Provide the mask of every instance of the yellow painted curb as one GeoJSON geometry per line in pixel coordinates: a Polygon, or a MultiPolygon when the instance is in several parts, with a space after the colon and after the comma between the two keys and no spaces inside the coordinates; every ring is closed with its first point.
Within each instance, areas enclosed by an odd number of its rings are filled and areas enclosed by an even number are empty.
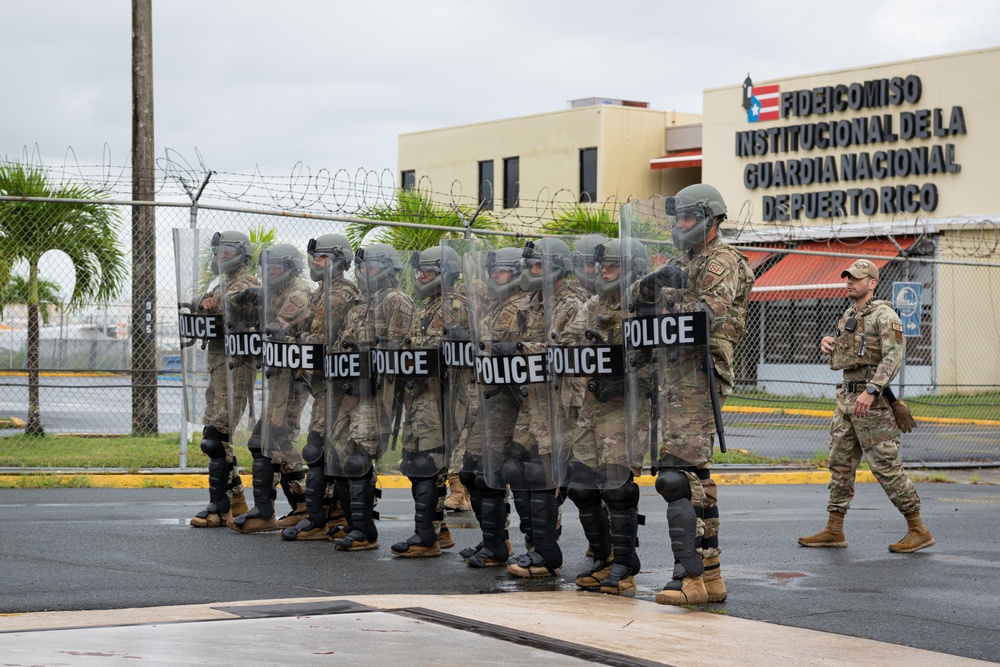
{"type": "MultiPolygon", "coordinates": [[[[83,473],[79,474],[57,473],[1,474],[0,488],[35,488],[30,481],[32,477],[39,480],[39,488],[71,487],[76,488],[116,488],[131,489],[154,488],[207,489],[207,474],[151,474],[83,473]]],[[[829,470],[794,471],[733,473],[719,472],[712,477],[720,485],[753,485],[828,484],[830,479],[829,470]]],[[[410,488],[409,478],[401,475],[379,475],[378,486],[384,489],[399,489],[410,488]]],[[[857,483],[872,483],[876,481],[871,471],[857,471],[856,478],[857,483]]],[[[635,479],[638,486],[654,486],[656,477],[646,475],[635,479]]]]}
{"type": "MultiPolygon", "coordinates": [[[[722,412],[727,412],[747,414],[777,414],[814,417],[821,418],[832,418],[835,412],[827,410],[790,409],[727,405],[722,408],[722,412]]],[[[915,416],[914,419],[919,422],[959,425],[972,425],[1000,427],[1000,420],[953,418],[946,418],[915,416]]]]}
{"type": "MultiPolygon", "coordinates": [[[[95,371],[80,371],[52,372],[46,371],[38,373],[39,377],[114,377],[116,373],[95,371]]],[[[0,376],[5,377],[26,377],[30,374],[26,371],[2,371],[0,376]]]]}
{"type": "Polygon", "coordinates": [[[20,429],[26,427],[26,422],[18,417],[11,416],[11,417],[0,419],[0,428],[11,428],[20,429]]]}

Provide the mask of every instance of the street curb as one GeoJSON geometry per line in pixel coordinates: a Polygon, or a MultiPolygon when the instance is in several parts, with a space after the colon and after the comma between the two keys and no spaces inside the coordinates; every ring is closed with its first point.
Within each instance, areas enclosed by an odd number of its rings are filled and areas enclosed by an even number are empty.
{"type": "MultiPolygon", "coordinates": [[[[29,481],[32,477],[51,483],[36,488],[117,488],[134,489],[148,488],[207,489],[207,474],[140,474],[94,473],[69,474],[64,473],[32,473],[22,475],[12,474],[0,475],[0,488],[35,488],[29,481]]],[[[719,485],[761,485],[828,484],[830,480],[829,470],[808,471],[729,473],[716,473],[712,478],[719,485]]],[[[378,486],[385,489],[397,489],[410,488],[409,478],[401,475],[379,475],[378,486]]],[[[876,481],[871,471],[857,471],[856,478],[857,483],[871,483],[876,481]]],[[[635,479],[638,486],[654,486],[656,477],[646,475],[635,479]]]]}

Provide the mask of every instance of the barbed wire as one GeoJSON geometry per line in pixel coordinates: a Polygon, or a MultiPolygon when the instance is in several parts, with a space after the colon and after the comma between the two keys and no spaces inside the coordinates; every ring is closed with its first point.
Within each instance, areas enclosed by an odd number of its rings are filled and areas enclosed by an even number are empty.
{"type": "MultiPolygon", "coordinates": [[[[156,160],[155,191],[158,199],[189,199],[203,186],[199,201],[275,210],[365,217],[365,213],[395,204],[399,186],[391,169],[314,169],[298,161],[286,176],[265,175],[257,166],[250,174],[212,170],[196,147],[193,162],[174,149],[166,148],[156,160]]],[[[922,235],[932,226],[934,230],[953,229],[962,232],[939,237],[939,251],[951,257],[990,259],[1000,254],[1000,220],[972,217],[893,219],[889,222],[850,219],[842,208],[831,218],[821,220],[799,219],[784,220],[777,224],[756,219],[752,200],[743,200],[723,229],[725,236],[747,242],[783,244],[790,247],[805,242],[833,242],[843,245],[859,245],[873,237],[922,235]]],[[[499,206],[481,213],[512,231],[527,234],[536,233],[541,225],[583,206],[603,208],[616,213],[620,206],[635,199],[632,194],[624,198],[612,196],[595,203],[567,188],[552,190],[545,185],[532,197],[519,192],[517,206],[508,208],[490,192],[483,194],[499,206]]],[[[121,164],[114,161],[110,146],[105,143],[100,164],[81,164],[72,146],[67,148],[60,166],[44,166],[38,144],[23,149],[22,162],[43,167],[56,185],[85,185],[115,198],[130,199],[132,188],[131,154],[121,164]]],[[[423,200],[435,206],[420,212],[428,222],[450,218],[454,208],[473,212],[481,202],[478,185],[468,195],[461,180],[453,180],[445,191],[436,190],[430,178],[423,174],[414,186],[423,200]]]]}

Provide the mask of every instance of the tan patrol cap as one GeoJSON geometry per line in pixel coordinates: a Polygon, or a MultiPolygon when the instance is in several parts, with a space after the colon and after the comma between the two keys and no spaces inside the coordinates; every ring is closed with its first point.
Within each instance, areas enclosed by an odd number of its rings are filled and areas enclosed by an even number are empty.
{"type": "Polygon", "coordinates": [[[879,280],[879,268],[869,260],[862,259],[858,259],[848,268],[841,272],[841,277],[846,278],[849,274],[856,279],[860,279],[865,277],[869,277],[879,280]]]}

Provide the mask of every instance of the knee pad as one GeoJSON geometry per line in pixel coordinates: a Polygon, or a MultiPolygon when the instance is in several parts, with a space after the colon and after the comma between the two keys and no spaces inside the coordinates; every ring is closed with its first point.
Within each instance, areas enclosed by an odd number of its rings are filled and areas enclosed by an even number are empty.
{"type": "MultiPolygon", "coordinates": [[[[625,509],[634,508],[638,506],[640,494],[638,486],[632,479],[618,487],[611,489],[604,489],[602,494],[609,507],[613,509],[625,509]]],[[[658,492],[661,490],[657,487],[658,492]]]]}
{"type": "Polygon", "coordinates": [[[655,490],[668,502],[675,501],[685,498],[690,499],[692,494],[689,482],[686,475],[679,471],[671,469],[662,470],[655,481],[655,490]]]}
{"type": "Polygon", "coordinates": [[[545,489],[553,486],[553,481],[551,480],[546,467],[540,459],[533,459],[525,464],[523,476],[527,488],[536,489],[545,489]]]}
{"type": "Polygon", "coordinates": [[[209,438],[209,434],[205,433],[205,438],[201,441],[200,446],[201,450],[211,459],[224,459],[226,455],[225,448],[221,439],[209,438]]]}
{"type": "Polygon", "coordinates": [[[513,488],[524,488],[525,484],[524,464],[518,460],[512,460],[508,459],[502,464],[501,471],[503,480],[513,488]]]}
{"type": "Polygon", "coordinates": [[[597,473],[584,465],[575,463],[570,465],[569,470],[569,479],[567,485],[569,488],[596,489],[600,486],[597,473]]]}
{"type": "Polygon", "coordinates": [[[439,467],[427,453],[415,453],[417,454],[403,452],[402,468],[408,472],[410,477],[428,478],[436,476],[439,467]]]}
{"type": "Polygon", "coordinates": [[[317,432],[310,431],[307,437],[307,442],[302,451],[302,455],[303,459],[309,467],[316,467],[320,465],[324,462],[325,454],[325,447],[323,435],[317,432]]]}
{"type": "Polygon", "coordinates": [[[585,508],[600,504],[601,494],[597,489],[593,489],[574,487],[571,486],[568,490],[568,496],[578,508],[585,508]]]}
{"type": "Polygon", "coordinates": [[[248,447],[254,461],[266,459],[270,462],[270,458],[265,456],[261,448],[261,444],[259,440],[255,443],[252,440],[248,443],[248,447]]]}
{"type": "Polygon", "coordinates": [[[348,456],[344,461],[343,468],[344,475],[350,479],[367,478],[370,474],[371,470],[370,461],[366,456],[356,454],[348,456]]]}
{"type": "Polygon", "coordinates": [[[460,482],[470,491],[477,490],[476,483],[476,474],[471,472],[462,471],[458,473],[460,482]]]}

